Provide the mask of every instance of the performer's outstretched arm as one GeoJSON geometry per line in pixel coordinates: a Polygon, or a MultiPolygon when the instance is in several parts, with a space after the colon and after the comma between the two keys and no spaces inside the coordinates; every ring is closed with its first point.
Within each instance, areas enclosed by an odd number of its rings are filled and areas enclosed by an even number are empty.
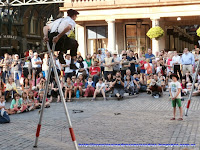
{"type": "Polygon", "coordinates": [[[49,39],[48,38],[48,31],[50,30],[49,26],[45,26],[43,27],[43,31],[44,37],[43,39],[46,43],[49,39]]]}
{"type": "Polygon", "coordinates": [[[71,31],[72,26],[70,25],[68,25],[64,30],[55,37],[53,38],[53,42],[57,43],[57,42],[64,34],[65,36],[65,32],[66,34],[70,29],[71,31]]]}

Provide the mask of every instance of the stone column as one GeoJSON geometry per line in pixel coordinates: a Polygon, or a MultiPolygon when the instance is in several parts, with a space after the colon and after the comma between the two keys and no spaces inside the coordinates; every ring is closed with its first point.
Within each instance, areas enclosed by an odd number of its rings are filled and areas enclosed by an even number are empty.
{"type": "MultiPolygon", "coordinates": [[[[157,51],[161,50],[159,48],[159,40],[155,39],[152,39],[152,53],[155,55],[157,51]]],[[[160,26],[159,25],[159,19],[161,18],[157,17],[153,17],[155,18],[150,18],[152,22],[152,27],[160,26]]]]}
{"type": "Polygon", "coordinates": [[[116,44],[115,29],[115,19],[109,19],[105,21],[108,23],[108,50],[112,52],[116,50],[116,44]]]}
{"type": "Polygon", "coordinates": [[[78,41],[79,45],[78,50],[81,54],[84,59],[86,56],[86,52],[87,54],[86,49],[86,38],[85,34],[86,36],[85,31],[85,26],[83,25],[76,25],[75,31],[76,35],[76,40],[78,41]]]}

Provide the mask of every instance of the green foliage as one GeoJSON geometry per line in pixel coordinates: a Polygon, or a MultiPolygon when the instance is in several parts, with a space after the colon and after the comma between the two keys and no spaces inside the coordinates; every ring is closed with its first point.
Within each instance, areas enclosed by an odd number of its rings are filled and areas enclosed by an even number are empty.
{"type": "Polygon", "coordinates": [[[156,27],[150,28],[146,35],[151,39],[154,38],[159,38],[163,36],[164,35],[164,31],[161,27],[157,26],[156,27]]]}
{"type": "Polygon", "coordinates": [[[197,36],[199,36],[200,38],[200,27],[196,30],[197,36]]]}

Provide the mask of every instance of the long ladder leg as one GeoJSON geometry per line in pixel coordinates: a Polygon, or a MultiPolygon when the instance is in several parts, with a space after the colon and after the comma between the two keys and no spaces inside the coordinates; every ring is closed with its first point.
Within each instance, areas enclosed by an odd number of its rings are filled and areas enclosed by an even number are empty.
{"type": "Polygon", "coordinates": [[[194,77],[191,90],[189,96],[188,101],[186,106],[185,115],[186,117],[188,114],[188,112],[191,101],[192,95],[194,88],[196,80],[197,74],[199,69],[200,61],[199,59],[199,62],[198,62],[194,76],[194,77]]]}
{"type": "MultiPolygon", "coordinates": [[[[66,105],[65,98],[64,100],[64,95],[62,90],[59,78],[56,67],[55,63],[53,61],[53,55],[54,54],[50,53],[50,58],[52,62],[52,65],[54,73],[58,88],[59,88],[59,92],[61,97],[61,100],[63,104],[65,111],[66,116],[68,121],[70,134],[71,134],[71,138],[74,144],[74,146],[75,150],[78,150],[78,146],[76,141],[74,132],[72,126],[71,120],[69,114],[68,109],[66,105]]],[[[49,43],[48,42],[47,47],[49,51],[50,49],[49,43]]],[[[53,44],[53,49],[52,47],[53,51],[55,48],[55,44],[53,44]]]]}
{"type": "MultiPolygon", "coordinates": [[[[37,128],[36,134],[35,143],[33,147],[36,148],[37,148],[39,136],[40,132],[42,119],[43,115],[44,108],[47,96],[49,82],[50,80],[51,71],[52,69],[51,70],[52,62],[54,62],[50,60],[48,71],[47,82],[46,80],[45,86],[45,90],[44,97],[43,97],[41,109],[40,114],[39,122],[37,128]]],[[[51,53],[51,51],[48,52],[51,53]]]]}

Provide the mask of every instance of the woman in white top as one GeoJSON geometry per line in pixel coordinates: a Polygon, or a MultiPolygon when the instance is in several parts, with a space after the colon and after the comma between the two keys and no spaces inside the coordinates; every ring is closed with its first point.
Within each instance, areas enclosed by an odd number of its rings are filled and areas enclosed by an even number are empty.
{"type": "Polygon", "coordinates": [[[104,99],[105,100],[106,100],[105,91],[105,83],[103,83],[103,79],[101,78],[100,78],[98,83],[96,85],[96,89],[94,93],[94,95],[91,101],[94,101],[96,99],[96,95],[100,93],[103,95],[104,99]]]}
{"type": "Polygon", "coordinates": [[[77,76],[79,76],[81,73],[84,77],[85,79],[87,74],[88,76],[88,69],[87,71],[88,66],[86,62],[83,60],[82,56],[79,56],[76,64],[75,64],[78,69],[76,71],[77,76]]]}
{"type": "Polygon", "coordinates": [[[49,65],[49,58],[47,53],[44,54],[44,55],[42,67],[42,72],[43,70],[45,74],[45,78],[47,81],[47,76],[49,65]]]}

